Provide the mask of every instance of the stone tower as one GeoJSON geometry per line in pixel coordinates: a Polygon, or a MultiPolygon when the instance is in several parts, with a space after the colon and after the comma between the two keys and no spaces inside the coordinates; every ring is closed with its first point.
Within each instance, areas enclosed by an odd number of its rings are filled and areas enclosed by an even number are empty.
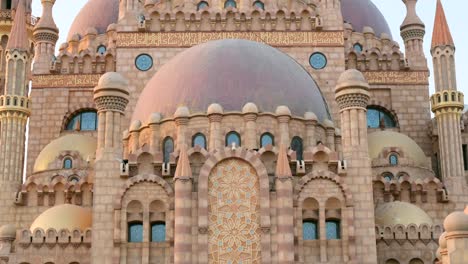
{"type": "Polygon", "coordinates": [[[53,18],[52,11],[55,0],[41,0],[43,8],[42,16],[38,23],[34,29],[33,35],[35,43],[34,74],[46,74],[50,73],[50,67],[51,63],[54,58],[55,46],[58,39],[59,30],[58,29],[53,18]]]}
{"type": "Polygon", "coordinates": [[[460,121],[461,116],[464,106],[463,94],[457,90],[456,78],[455,61],[454,55],[455,51],[455,46],[446,19],[443,7],[440,0],[438,0],[437,5],[431,51],[434,65],[435,87],[436,93],[431,97],[432,109],[435,115],[438,129],[441,175],[446,186],[449,196],[458,195],[463,193],[463,186],[466,184],[464,180],[464,175],[460,121]]]}
{"type": "Polygon", "coordinates": [[[401,36],[404,41],[405,45],[405,51],[408,65],[413,69],[427,70],[427,62],[424,53],[423,45],[423,41],[425,34],[425,26],[421,19],[417,16],[416,8],[417,0],[403,0],[406,6],[407,10],[407,14],[405,19],[400,27],[401,36]]]}
{"type": "Polygon", "coordinates": [[[347,162],[348,176],[345,181],[349,185],[352,192],[353,198],[360,206],[354,210],[354,220],[356,224],[356,242],[357,250],[366,250],[366,254],[357,251],[357,255],[363,257],[357,262],[362,263],[376,263],[377,254],[375,241],[375,232],[373,228],[375,225],[374,212],[374,204],[372,198],[372,181],[371,162],[369,156],[367,137],[367,106],[370,100],[369,85],[362,73],[356,70],[352,69],[346,71],[339,77],[335,91],[335,97],[340,109],[340,114],[342,138],[343,157],[347,162]]]}
{"type": "Polygon", "coordinates": [[[31,59],[26,24],[26,11],[24,0],[20,0],[16,12],[14,23],[6,49],[6,79],[4,93],[0,97],[0,191],[0,225],[14,222],[14,215],[12,212],[15,199],[14,195],[18,190],[22,182],[25,147],[25,134],[27,121],[30,114],[30,110],[31,104],[28,96],[31,59]]]}

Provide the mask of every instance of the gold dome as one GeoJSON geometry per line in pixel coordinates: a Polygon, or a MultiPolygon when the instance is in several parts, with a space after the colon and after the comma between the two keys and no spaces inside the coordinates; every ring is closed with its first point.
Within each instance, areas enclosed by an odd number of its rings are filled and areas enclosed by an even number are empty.
{"type": "Polygon", "coordinates": [[[368,135],[368,139],[369,155],[371,159],[377,159],[384,148],[395,147],[401,149],[405,153],[405,157],[413,160],[416,164],[420,166],[427,167],[428,162],[426,156],[423,151],[416,142],[409,137],[403,134],[397,132],[389,131],[378,131],[368,135]]]}
{"type": "Polygon", "coordinates": [[[38,228],[45,230],[43,231],[53,228],[58,231],[62,229],[66,229],[70,230],[79,229],[83,231],[88,228],[91,228],[92,222],[92,216],[91,209],[78,206],[70,204],[61,204],[53,207],[45,211],[36,218],[32,224],[30,228],[31,232],[38,228]]]}
{"type": "Polygon", "coordinates": [[[396,202],[387,203],[379,205],[375,210],[375,219],[376,225],[381,226],[393,226],[399,224],[406,226],[410,224],[417,224],[415,225],[427,224],[432,225],[433,223],[432,219],[428,216],[426,212],[417,206],[409,203],[396,201],[396,202]]]}
{"type": "Polygon", "coordinates": [[[66,151],[77,151],[81,156],[84,161],[89,157],[94,157],[97,146],[97,140],[92,137],[83,135],[69,134],[54,140],[47,145],[43,149],[38,156],[35,163],[33,172],[37,172],[40,171],[47,170],[49,164],[55,160],[59,156],[61,152],[66,151]]]}

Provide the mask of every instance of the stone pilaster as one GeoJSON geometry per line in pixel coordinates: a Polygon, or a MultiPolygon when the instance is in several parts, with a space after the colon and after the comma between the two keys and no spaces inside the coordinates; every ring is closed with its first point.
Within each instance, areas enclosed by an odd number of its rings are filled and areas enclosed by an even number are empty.
{"type": "Polygon", "coordinates": [[[207,112],[210,124],[210,131],[209,142],[208,147],[209,145],[209,151],[212,151],[222,149],[224,146],[224,140],[221,129],[221,123],[223,111],[222,107],[218,104],[213,104],[208,107],[208,111],[207,112]]]}
{"type": "Polygon", "coordinates": [[[190,116],[189,109],[186,107],[179,107],[176,111],[174,115],[176,125],[177,129],[177,136],[175,148],[180,150],[183,148],[188,148],[190,144],[190,142],[187,137],[187,127],[189,123],[189,114],[190,116]]]}
{"type": "Polygon", "coordinates": [[[290,144],[289,126],[289,122],[291,118],[291,114],[290,109],[286,106],[278,106],[276,110],[276,113],[279,126],[279,144],[282,145],[289,146],[290,144]]]}
{"type": "Polygon", "coordinates": [[[258,109],[256,105],[252,103],[247,103],[243,108],[244,119],[245,125],[245,133],[243,145],[248,149],[257,149],[257,139],[256,122],[258,115],[258,109]]]}
{"type": "Polygon", "coordinates": [[[304,117],[306,121],[306,135],[305,146],[304,146],[306,151],[311,151],[316,145],[316,128],[318,121],[317,117],[314,113],[308,112],[306,113],[305,113],[304,117]]]}

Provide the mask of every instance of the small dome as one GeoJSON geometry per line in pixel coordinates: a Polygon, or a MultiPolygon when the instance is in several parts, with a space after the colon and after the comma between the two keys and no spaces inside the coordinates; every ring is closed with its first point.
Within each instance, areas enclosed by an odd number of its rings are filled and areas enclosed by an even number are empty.
{"type": "Polygon", "coordinates": [[[97,35],[98,33],[99,32],[95,29],[97,28],[91,27],[90,27],[86,30],[85,35],[97,35]]]}
{"type": "Polygon", "coordinates": [[[468,231],[468,215],[461,211],[456,211],[458,212],[454,212],[447,216],[445,220],[444,221],[444,227],[446,231],[447,232],[464,231],[468,231]]]}
{"type": "Polygon", "coordinates": [[[0,227],[0,238],[15,238],[16,236],[16,228],[15,226],[11,224],[7,224],[0,227]]]}
{"type": "Polygon", "coordinates": [[[161,121],[162,117],[160,113],[152,113],[149,118],[148,120],[148,124],[159,123],[161,121]]]}
{"type": "Polygon", "coordinates": [[[183,117],[187,117],[191,114],[190,113],[189,109],[185,106],[181,106],[177,108],[175,114],[174,112],[174,117],[177,118],[183,117]]]}
{"type": "Polygon", "coordinates": [[[114,89],[116,88],[121,89],[125,91],[127,91],[128,84],[128,80],[125,78],[120,74],[116,72],[106,72],[99,80],[97,88],[96,86],[97,91],[99,89],[111,88],[114,89]]]}
{"type": "Polygon", "coordinates": [[[432,219],[427,215],[427,213],[417,206],[409,203],[396,201],[396,202],[385,203],[378,206],[375,210],[375,219],[376,225],[383,226],[394,226],[400,224],[406,226],[412,224],[420,225],[423,224],[427,224],[432,225],[433,223],[432,219]]]}
{"type": "Polygon", "coordinates": [[[336,91],[343,89],[341,88],[350,87],[362,87],[366,88],[370,87],[366,79],[363,74],[359,71],[355,69],[349,69],[342,73],[339,78],[337,82],[336,91]]]}
{"type": "Polygon", "coordinates": [[[245,104],[242,110],[243,113],[258,113],[258,108],[254,103],[250,102],[246,104],[245,104]]]}
{"type": "Polygon", "coordinates": [[[209,106],[207,110],[207,114],[221,114],[223,113],[223,109],[221,105],[215,103],[210,105],[209,106]]]}
{"type": "Polygon", "coordinates": [[[99,34],[105,33],[108,26],[113,23],[116,23],[118,19],[119,7],[119,1],[113,0],[89,0],[83,7],[75,18],[72,24],[68,33],[68,38],[75,34],[85,35],[86,30],[90,27],[94,27],[99,34]]]}
{"type": "Polygon", "coordinates": [[[44,231],[52,228],[58,231],[62,229],[66,229],[70,230],[79,229],[83,231],[92,227],[92,214],[91,209],[75,205],[67,204],[61,204],[63,205],[58,205],[46,210],[35,219],[30,228],[31,232],[38,228],[44,229],[44,231]]]}
{"type": "Polygon", "coordinates": [[[427,158],[424,152],[414,140],[407,136],[403,134],[397,132],[389,131],[378,131],[372,133],[368,135],[368,141],[369,155],[371,159],[377,159],[384,148],[388,148],[395,147],[401,149],[405,153],[405,157],[411,159],[418,165],[423,167],[427,167],[427,158]]]}
{"type": "Polygon", "coordinates": [[[278,105],[287,105],[293,114],[302,116],[306,111],[314,112],[322,120],[330,117],[327,105],[317,84],[304,67],[286,54],[275,48],[258,42],[239,39],[223,39],[208,42],[192,47],[178,54],[168,62],[163,65],[146,85],[139,98],[134,111],[132,120],[146,120],[151,113],[160,111],[165,117],[173,116],[177,106],[182,105],[189,107],[192,113],[204,112],[211,103],[217,103],[223,106],[225,111],[240,111],[246,103],[251,102],[255,103],[260,111],[267,112],[273,112],[278,105]]]}
{"type": "Polygon", "coordinates": [[[117,29],[117,24],[113,23],[108,26],[106,31],[108,32],[112,31],[116,31],[117,29]]]}
{"type": "Polygon", "coordinates": [[[286,106],[285,106],[282,105],[277,107],[275,112],[277,116],[278,115],[282,115],[291,116],[291,112],[289,108],[286,106]]]}
{"type": "Polygon", "coordinates": [[[372,27],[366,26],[363,28],[363,33],[366,34],[371,34],[375,35],[375,33],[372,27]]]}
{"type": "Polygon", "coordinates": [[[317,121],[318,119],[316,115],[314,114],[316,113],[311,112],[307,112],[304,114],[304,118],[307,120],[317,121]]]}
{"type": "Polygon", "coordinates": [[[142,124],[140,120],[137,120],[133,121],[130,127],[130,130],[128,131],[132,132],[137,131],[141,128],[142,124]]]}
{"type": "Polygon", "coordinates": [[[54,161],[63,151],[76,151],[80,154],[82,159],[85,160],[89,157],[94,157],[96,152],[97,144],[97,140],[94,138],[89,136],[74,134],[69,134],[54,140],[44,147],[36,159],[33,171],[36,172],[40,171],[47,170],[49,164],[54,161]]]}
{"type": "Polygon", "coordinates": [[[323,125],[327,128],[334,128],[334,124],[331,120],[327,119],[326,118],[323,122],[323,125]]]}

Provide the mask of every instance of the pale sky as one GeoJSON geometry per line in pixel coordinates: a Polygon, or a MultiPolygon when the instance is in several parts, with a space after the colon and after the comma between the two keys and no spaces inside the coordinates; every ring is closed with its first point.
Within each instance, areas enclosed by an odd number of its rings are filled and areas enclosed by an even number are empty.
{"type": "MultiPolygon", "coordinates": [[[[466,96],[468,93],[468,85],[462,85],[468,83],[468,72],[461,69],[468,69],[468,35],[465,30],[468,23],[466,16],[466,10],[468,10],[468,1],[464,0],[442,0],[448,21],[457,48],[456,55],[457,77],[458,89],[464,92],[466,96]]],[[[81,8],[88,0],[57,0],[54,9],[54,18],[61,32],[57,47],[66,40],[69,28],[74,18],[81,8]]],[[[404,53],[404,46],[400,36],[399,27],[404,19],[406,12],[405,6],[401,0],[373,0],[386,18],[391,29],[394,39],[399,42],[404,53]]],[[[425,48],[426,56],[429,58],[428,63],[432,72],[432,63],[430,57],[430,45],[435,12],[436,0],[418,0],[418,14],[426,25],[425,48]]],[[[40,0],[33,0],[33,14],[37,16],[41,14],[41,7],[40,0]]],[[[431,75],[431,91],[433,91],[433,78],[431,75]]]]}

